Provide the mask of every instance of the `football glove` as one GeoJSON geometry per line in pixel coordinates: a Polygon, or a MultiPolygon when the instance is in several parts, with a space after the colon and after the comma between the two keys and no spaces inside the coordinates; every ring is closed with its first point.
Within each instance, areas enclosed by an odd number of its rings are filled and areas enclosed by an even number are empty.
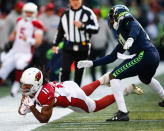
{"type": "Polygon", "coordinates": [[[24,105],[29,108],[34,105],[34,98],[30,98],[29,95],[24,101],[24,105]]]}
{"type": "Polygon", "coordinates": [[[24,102],[21,106],[20,111],[21,116],[22,115],[26,115],[26,114],[31,112],[30,108],[29,108],[26,106],[25,106],[24,102]]]}
{"type": "Polygon", "coordinates": [[[132,45],[134,41],[134,39],[132,38],[128,38],[123,47],[124,50],[128,50],[132,45]]]}
{"type": "Polygon", "coordinates": [[[77,65],[78,68],[81,69],[79,68],[89,67],[93,66],[93,62],[90,60],[81,60],[83,61],[79,61],[77,65]]]}
{"type": "Polygon", "coordinates": [[[27,107],[27,102],[29,98],[29,96],[28,96],[23,99],[25,100],[23,100],[19,110],[19,114],[23,115],[27,115],[26,114],[31,112],[30,108],[29,107],[28,105],[27,107]]]}

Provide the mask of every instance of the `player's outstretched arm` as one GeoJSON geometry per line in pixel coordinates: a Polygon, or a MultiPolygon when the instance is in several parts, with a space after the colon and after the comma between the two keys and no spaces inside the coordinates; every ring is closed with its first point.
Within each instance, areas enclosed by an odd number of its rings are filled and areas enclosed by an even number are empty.
{"type": "Polygon", "coordinates": [[[54,103],[54,101],[48,106],[43,106],[41,112],[40,112],[36,109],[34,105],[30,106],[30,109],[33,114],[36,118],[38,120],[39,120],[40,123],[47,123],[49,120],[52,114],[53,107],[54,103]]]}
{"type": "Polygon", "coordinates": [[[30,37],[27,37],[24,33],[21,35],[22,39],[28,43],[30,45],[34,46],[38,46],[42,44],[43,34],[43,33],[41,30],[39,33],[39,31],[36,33],[34,33],[34,38],[30,37]]]}
{"type": "Polygon", "coordinates": [[[21,115],[25,115],[26,114],[23,108],[23,104],[25,99],[25,95],[22,95],[22,97],[20,105],[18,109],[18,113],[21,115]]]}
{"type": "Polygon", "coordinates": [[[93,66],[93,62],[90,60],[82,60],[78,62],[77,66],[80,70],[80,68],[88,67],[92,67],[93,66]]]}
{"type": "Polygon", "coordinates": [[[93,60],[94,61],[88,60],[83,60],[78,62],[77,66],[79,69],[82,68],[86,67],[90,67],[95,66],[93,67],[106,64],[111,63],[117,59],[117,52],[123,53],[124,51],[124,49],[123,49],[121,44],[118,44],[114,50],[113,49],[112,53],[99,59],[93,60]]]}
{"type": "Polygon", "coordinates": [[[16,34],[16,29],[14,29],[12,33],[11,33],[9,37],[9,41],[12,42],[15,40],[16,34]]]}

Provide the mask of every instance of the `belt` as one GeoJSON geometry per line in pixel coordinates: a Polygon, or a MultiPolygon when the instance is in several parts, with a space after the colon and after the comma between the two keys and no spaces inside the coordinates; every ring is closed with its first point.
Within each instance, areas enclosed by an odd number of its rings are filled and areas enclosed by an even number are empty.
{"type": "Polygon", "coordinates": [[[88,42],[85,41],[81,42],[73,42],[67,41],[65,42],[67,46],[68,44],[79,45],[83,45],[83,46],[87,45],[88,42]]]}

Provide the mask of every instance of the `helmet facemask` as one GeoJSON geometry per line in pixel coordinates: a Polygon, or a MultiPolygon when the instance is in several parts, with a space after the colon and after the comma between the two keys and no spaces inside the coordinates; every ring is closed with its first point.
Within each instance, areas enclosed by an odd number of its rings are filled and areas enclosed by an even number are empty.
{"type": "Polygon", "coordinates": [[[34,12],[23,12],[23,17],[24,17],[26,21],[31,21],[35,19],[36,18],[33,13],[34,12]],[[31,14],[32,15],[27,15],[27,14],[31,14]]]}
{"type": "Polygon", "coordinates": [[[20,90],[23,95],[28,96],[33,94],[34,92],[32,90],[32,85],[25,84],[21,83],[21,87],[20,90]]]}
{"type": "Polygon", "coordinates": [[[122,5],[117,5],[112,8],[111,9],[109,13],[109,20],[112,27],[116,30],[118,30],[119,25],[120,21],[124,19],[126,17],[123,17],[127,14],[131,14],[129,12],[129,10],[126,6],[122,5]]]}

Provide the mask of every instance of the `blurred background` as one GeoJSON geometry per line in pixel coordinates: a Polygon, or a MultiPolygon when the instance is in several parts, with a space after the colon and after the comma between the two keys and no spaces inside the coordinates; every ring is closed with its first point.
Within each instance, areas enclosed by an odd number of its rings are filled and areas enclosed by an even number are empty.
{"type": "MultiPolygon", "coordinates": [[[[164,49],[164,0],[83,0],[84,5],[88,6],[91,8],[97,8],[101,10],[101,16],[104,20],[105,19],[111,7],[116,4],[124,4],[128,6],[132,14],[141,24],[145,29],[150,36],[156,46],[159,50],[161,55],[161,59],[164,60],[164,56],[162,52],[164,52],[163,47],[164,49]]],[[[63,10],[64,9],[68,7],[69,0],[0,0],[0,49],[3,49],[8,39],[8,35],[5,35],[5,29],[3,28],[8,28],[6,27],[11,25],[5,25],[5,21],[12,11],[15,10],[18,14],[22,12],[18,9],[22,7],[20,6],[22,5],[17,2],[22,2],[24,3],[29,2],[33,2],[38,5],[39,9],[39,14],[40,16],[44,12],[46,8],[45,7],[48,2],[52,2],[55,6],[54,10],[56,14],[60,14],[63,10]]],[[[11,31],[7,32],[10,33],[10,32],[11,31]]]]}
{"type": "MultiPolygon", "coordinates": [[[[32,2],[38,5],[38,17],[43,23],[45,27],[45,31],[43,43],[44,43],[42,46],[36,49],[32,65],[44,65],[49,66],[47,68],[53,64],[54,65],[51,59],[53,59],[52,55],[51,46],[53,42],[53,38],[56,34],[57,27],[59,23],[59,20],[52,20],[56,18],[54,17],[48,22],[47,18],[41,16],[47,12],[48,17],[54,15],[60,17],[65,10],[69,7],[69,0],[0,0],[0,52],[6,51],[11,48],[11,44],[8,44],[9,42],[8,38],[14,28],[16,23],[16,19],[21,16],[23,4],[28,2],[32,2]],[[52,13],[48,13],[49,10],[52,13]],[[40,56],[42,59],[38,59],[40,56]]],[[[95,14],[100,16],[100,18],[106,21],[108,20],[106,18],[111,7],[117,4],[123,4],[127,6],[134,17],[138,20],[149,35],[151,39],[159,51],[162,62],[164,59],[164,0],[83,0],[83,4],[93,9],[95,14]]],[[[51,81],[58,79],[59,71],[60,64],[56,67],[53,67],[53,73],[51,81]]],[[[107,55],[115,46],[114,44],[112,45],[109,38],[106,47],[105,45],[104,51],[107,55]]],[[[56,56],[53,61],[57,60],[56,56]]],[[[73,67],[70,69],[73,70],[73,67]]],[[[60,63],[60,59],[58,62],[60,63]]]]}

